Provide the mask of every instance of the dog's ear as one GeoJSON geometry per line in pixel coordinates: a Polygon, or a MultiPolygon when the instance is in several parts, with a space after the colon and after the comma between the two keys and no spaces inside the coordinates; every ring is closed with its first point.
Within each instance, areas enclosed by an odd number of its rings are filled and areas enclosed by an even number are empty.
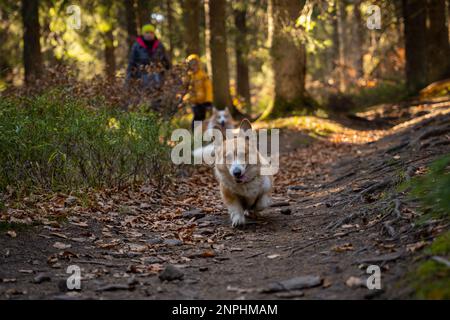
{"type": "Polygon", "coordinates": [[[252,130],[252,126],[249,120],[247,119],[243,119],[241,122],[240,126],[240,130],[245,132],[249,130],[252,130]]]}
{"type": "Polygon", "coordinates": [[[213,115],[217,114],[217,108],[214,106],[212,106],[212,110],[211,108],[212,112],[212,114],[215,114],[213,115]]]}
{"type": "Polygon", "coordinates": [[[226,108],[224,110],[227,115],[230,115],[230,111],[228,107],[224,107],[226,108]]]}

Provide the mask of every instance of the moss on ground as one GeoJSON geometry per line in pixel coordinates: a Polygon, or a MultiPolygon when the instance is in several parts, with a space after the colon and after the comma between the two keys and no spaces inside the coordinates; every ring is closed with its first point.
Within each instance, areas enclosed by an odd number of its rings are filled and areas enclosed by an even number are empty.
{"type": "MultiPolygon", "coordinates": [[[[423,226],[427,221],[438,219],[444,223],[448,223],[450,219],[450,202],[449,198],[450,188],[450,155],[447,155],[433,162],[430,166],[427,173],[422,176],[415,177],[401,187],[403,190],[410,189],[410,196],[420,201],[422,215],[417,219],[416,224],[419,227],[423,226]]],[[[439,257],[448,261],[450,257],[450,230],[435,238],[431,245],[423,250],[424,260],[418,264],[414,265],[412,270],[406,277],[406,283],[414,289],[414,297],[420,299],[450,299],[450,269],[444,262],[436,261],[435,257],[439,257]]]]}
{"type": "Polygon", "coordinates": [[[431,246],[424,250],[427,256],[427,260],[418,265],[418,267],[407,276],[415,291],[415,298],[422,299],[431,299],[435,300],[450,299],[450,268],[443,263],[433,260],[432,258],[437,256],[448,260],[450,253],[450,231],[447,232],[435,239],[431,246]]]}

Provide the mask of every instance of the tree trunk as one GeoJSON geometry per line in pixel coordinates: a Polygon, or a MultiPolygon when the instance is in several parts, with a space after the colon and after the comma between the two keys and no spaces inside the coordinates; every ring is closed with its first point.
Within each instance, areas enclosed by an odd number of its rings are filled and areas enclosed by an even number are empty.
{"type": "Polygon", "coordinates": [[[173,59],[174,45],[174,29],[173,12],[172,3],[170,3],[174,0],[166,0],[166,8],[167,24],[169,47],[168,54],[169,52],[169,59],[171,60],[173,59]]]}
{"type": "Polygon", "coordinates": [[[222,109],[226,107],[230,107],[232,114],[236,111],[232,106],[229,88],[229,74],[227,54],[226,23],[226,0],[206,0],[204,4],[208,5],[209,17],[210,39],[211,62],[213,87],[214,103],[217,108],[222,109]]]}
{"type": "Polygon", "coordinates": [[[143,25],[147,24],[151,22],[151,5],[149,0],[137,0],[138,17],[139,29],[141,29],[143,25]]]}
{"type": "Polygon", "coordinates": [[[183,14],[184,32],[185,52],[186,56],[191,54],[195,54],[200,55],[200,20],[201,0],[184,0],[182,4],[183,6],[183,14]]]}
{"type": "Polygon", "coordinates": [[[295,23],[306,1],[290,0],[269,0],[268,6],[269,24],[269,38],[271,59],[274,76],[274,92],[275,94],[273,106],[271,112],[271,116],[277,116],[286,114],[304,107],[305,80],[306,70],[306,52],[305,47],[300,39],[295,39],[286,29],[295,28],[295,23]]]}
{"type": "Polygon", "coordinates": [[[449,64],[450,58],[449,35],[446,17],[446,5],[445,0],[428,0],[427,3],[429,27],[427,36],[428,44],[428,59],[429,57],[428,66],[428,78],[429,82],[433,82],[438,81],[450,76],[449,64]]]}
{"type": "Polygon", "coordinates": [[[364,78],[364,67],[363,63],[364,51],[364,32],[366,28],[364,25],[364,21],[362,17],[361,10],[361,0],[358,0],[354,5],[354,9],[355,27],[354,32],[355,30],[355,39],[354,39],[357,52],[356,51],[355,64],[356,73],[358,78],[364,78]]]}
{"type": "Polygon", "coordinates": [[[211,31],[210,22],[210,16],[209,12],[210,12],[208,1],[209,0],[204,0],[203,10],[204,14],[205,25],[204,26],[204,40],[206,57],[206,61],[207,69],[209,74],[212,75],[211,49],[210,44],[211,40],[211,36],[210,29],[211,31]]]}
{"type": "Polygon", "coordinates": [[[39,0],[22,0],[22,5],[21,12],[24,30],[23,37],[24,46],[23,51],[23,58],[25,73],[25,82],[28,84],[41,77],[43,69],[40,41],[39,8],[39,0]]]}
{"type": "Polygon", "coordinates": [[[135,11],[135,1],[133,0],[125,0],[124,7],[125,5],[126,18],[127,40],[130,49],[137,36],[136,12],[135,11]]]}
{"type": "Polygon", "coordinates": [[[332,10],[332,14],[333,18],[332,23],[333,30],[332,31],[332,65],[332,70],[335,77],[336,82],[339,84],[338,70],[339,66],[340,38],[339,39],[338,24],[338,20],[337,7],[338,9],[337,2],[339,0],[334,0],[332,10]]]}
{"type": "Polygon", "coordinates": [[[402,0],[404,21],[405,46],[406,52],[406,74],[407,88],[411,93],[415,93],[424,87],[427,83],[427,49],[426,36],[426,1],[422,0],[402,0]]]}
{"type": "Polygon", "coordinates": [[[247,113],[251,111],[249,71],[248,60],[248,54],[247,29],[247,6],[243,3],[239,3],[239,7],[234,10],[234,20],[237,31],[235,39],[236,68],[236,76],[237,94],[244,99],[244,101],[247,113]]]}
{"type": "Polygon", "coordinates": [[[115,53],[114,43],[113,30],[111,29],[104,34],[105,49],[104,47],[105,67],[105,73],[108,79],[114,79],[116,70],[115,53]]]}
{"type": "Polygon", "coordinates": [[[338,76],[339,82],[338,86],[340,92],[345,92],[347,88],[346,65],[346,57],[345,52],[346,54],[345,41],[345,18],[346,14],[345,7],[345,3],[341,0],[336,0],[337,27],[337,34],[339,46],[338,49],[338,76]]]}

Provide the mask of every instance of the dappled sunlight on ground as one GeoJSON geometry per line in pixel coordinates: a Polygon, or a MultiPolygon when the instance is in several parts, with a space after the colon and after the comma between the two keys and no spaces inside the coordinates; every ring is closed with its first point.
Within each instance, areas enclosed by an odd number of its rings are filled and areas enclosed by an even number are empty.
{"type": "Polygon", "coordinates": [[[314,138],[327,140],[336,143],[342,143],[363,144],[377,140],[382,136],[382,130],[376,130],[365,132],[348,128],[337,122],[332,120],[313,116],[296,116],[277,119],[270,122],[260,122],[255,124],[256,129],[266,128],[270,128],[286,129],[304,132],[314,138]]]}
{"type": "Polygon", "coordinates": [[[270,121],[266,121],[258,122],[254,125],[257,129],[266,128],[290,129],[292,130],[305,131],[312,135],[319,136],[326,136],[332,133],[342,131],[343,127],[337,123],[326,119],[313,116],[295,116],[291,117],[282,118],[270,121]]]}
{"type": "Polygon", "coordinates": [[[440,114],[445,114],[450,113],[450,105],[448,97],[436,101],[433,104],[417,102],[417,105],[407,109],[400,104],[389,106],[384,105],[356,115],[365,121],[360,124],[361,128],[355,129],[349,127],[334,120],[315,116],[295,116],[282,118],[271,121],[256,122],[253,126],[257,129],[265,128],[270,129],[277,128],[282,130],[285,129],[303,132],[308,135],[314,138],[328,141],[334,143],[344,143],[360,145],[373,142],[427,119],[432,118],[440,114]],[[366,130],[372,128],[372,130],[366,130]]]}

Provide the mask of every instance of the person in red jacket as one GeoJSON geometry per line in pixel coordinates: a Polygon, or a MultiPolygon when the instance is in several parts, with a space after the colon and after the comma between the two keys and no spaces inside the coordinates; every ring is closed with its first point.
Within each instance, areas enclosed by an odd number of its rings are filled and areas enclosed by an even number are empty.
{"type": "Polygon", "coordinates": [[[145,87],[154,87],[159,88],[162,84],[163,72],[155,72],[149,73],[146,67],[156,67],[161,66],[164,70],[168,70],[172,67],[164,46],[160,40],[155,36],[155,28],[152,24],[147,24],[142,27],[142,35],[137,38],[131,49],[127,71],[126,81],[128,82],[131,79],[140,79],[145,87]]]}

